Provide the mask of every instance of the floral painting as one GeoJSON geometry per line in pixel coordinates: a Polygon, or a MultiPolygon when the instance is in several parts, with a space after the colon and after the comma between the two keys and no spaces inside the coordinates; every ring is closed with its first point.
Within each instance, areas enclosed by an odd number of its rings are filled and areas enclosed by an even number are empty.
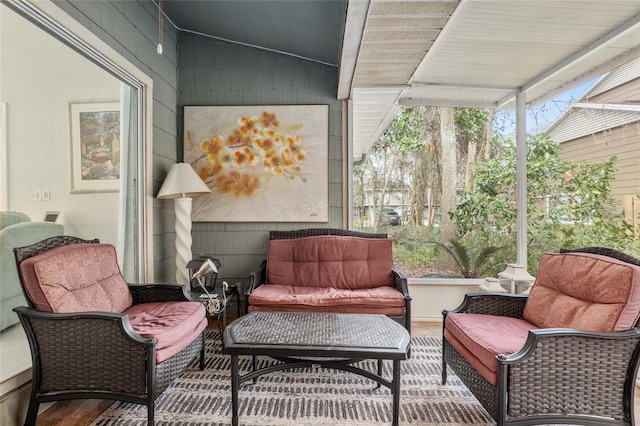
{"type": "Polygon", "coordinates": [[[293,106],[186,106],[184,112],[184,162],[190,164],[211,190],[211,194],[198,196],[193,199],[192,220],[196,222],[328,222],[328,148],[329,140],[328,117],[328,105],[297,105],[293,106]]]}

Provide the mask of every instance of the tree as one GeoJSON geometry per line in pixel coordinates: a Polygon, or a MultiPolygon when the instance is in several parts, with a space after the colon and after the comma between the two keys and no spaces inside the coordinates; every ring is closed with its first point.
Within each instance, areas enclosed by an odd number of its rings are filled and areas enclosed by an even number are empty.
{"type": "Polygon", "coordinates": [[[441,206],[441,235],[442,241],[449,241],[455,239],[456,235],[455,228],[455,224],[448,213],[455,208],[458,171],[456,134],[454,124],[454,108],[442,107],[439,110],[440,137],[441,143],[441,173],[442,179],[441,206]]]}
{"type": "Polygon", "coordinates": [[[489,158],[492,137],[491,124],[494,114],[494,110],[486,110],[466,108],[456,108],[455,113],[456,136],[458,141],[461,159],[466,158],[463,172],[464,180],[464,188],[466,192],[472,189],[473,177],[473,171],[480,161],[489,158]]]}
{"type": "MultiPolygon", "coordinates": [[[[611,191],[611,185],[615,177],[616,161],[615,156],[602,163],[569,163],[560,158],[560,146],[547,137],[537,134],[527,140],[528,233],[530,244],[531,259],[537,259],[540,252],[565,247],[574,247],[584,245],[607,245],[614,248],[621,248],[633,238],[629,225],[619,211],[611,191]]],[[[516,211],[515,206],[515,146],[512,140],[506,140],[502,157],[485,161],[477,168],[474,180],[474,189],[459,195],[457,205],[450,214],[455,222],[458,236],[474,233],[483,233],[487,241],[493,241],[497,238],[515,238],[516,211]]],[[[535,270],[535,262],[528,267],[530,271],[535,270]]]]}

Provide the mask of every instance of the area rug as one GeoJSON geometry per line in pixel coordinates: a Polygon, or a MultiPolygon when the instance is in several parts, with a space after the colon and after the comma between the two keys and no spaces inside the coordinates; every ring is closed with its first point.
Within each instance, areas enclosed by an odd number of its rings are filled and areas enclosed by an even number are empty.
{"type": "MultiPolygon", "coordinates": [[[[255,385],[250,381],[242,384],[239,394],[239,422],[241,426],[368,425],[391,425],[392,395],[387,387],[377,388],[373,381],[351,373],[320,368],[309,368],[276,372],[261,376],[255,385]]],[[[411,358],[402,362],[400,425],[490,425],[494,424],[478,402],[454,374],[449,372],[447,384],[441,386],[441,343],[439,338],[413,336],[411,358]]],[[[200,371],[195,361],[156,401],[156,426],[198,426],[229,425],[231,421],[230,357],[221,354],[220,333],[208,332],[206,343],[207,356],[205,369],[200,371]]],[[[146,425],[147,408],[137,404],[116,402],[93,422],[91,426],[127,426],[146,425]]],[[[243,372],[251,371],[251,357],[240,357],[239,369],[243,372]]],[[[376,372],[376,361],[362,361],[359,365],[376,372]]],[[[259,357],[259,368],[277,362],[265,357],[259,357]]],[[[386,361],[383,372],[386,378],[391,378],[391,361],[386,361]]]]}

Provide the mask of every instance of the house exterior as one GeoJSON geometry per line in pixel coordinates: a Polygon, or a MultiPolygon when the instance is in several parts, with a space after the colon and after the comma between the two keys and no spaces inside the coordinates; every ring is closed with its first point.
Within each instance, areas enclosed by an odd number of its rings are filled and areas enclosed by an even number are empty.
{"type": "Polygon", "coordinates": [[[605,161],[616,155],[618,169],[612,188],[613,193],[627,219],[637,228],[640,211],[640,129],[640,59],[636,59],[604,75],[547,130],[546,134],[561,145],[563,159],[570,162],[578,162],[587,161],[596,163],[605,161]]]}

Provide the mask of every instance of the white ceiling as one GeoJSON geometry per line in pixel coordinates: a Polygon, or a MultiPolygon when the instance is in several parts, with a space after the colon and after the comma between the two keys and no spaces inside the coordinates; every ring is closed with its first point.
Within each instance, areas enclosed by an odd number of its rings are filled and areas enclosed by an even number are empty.
{"type": "Polygon", "coordinates": [[[179,29],[289,54],[336,67],[339,74],[337,93],[338,99],[351,99],[353,110],[353,156],[356,160],[369,149],[402,105],[464,106],[489,108],[512,107],[516,91],[523,91],[529,103],[539,103],[628,61],[640,56],[640,0],[234,0],[164,0],[165,11],[179,29]]]}
{"type": "MultiPolygon", "coordinates": [[[[516,90],[525,91],[527,102],[539,103],[640,55],[640,0],[450,0],[432,1],[350,0],[347,7],[369,5],[355,65],[355,76],[347,83],[349,71],[341,68],[339,96],[353,98],[354,128],[354,158],[358,158],[367,151],[392,118],[400,105],[462,106],[487,108],[513,107],[516,90]]],[[[343,58],[354,54],[343,48],[343,58]]],[[[351,22],[347,18],[347,31],[351,22]]]]}

